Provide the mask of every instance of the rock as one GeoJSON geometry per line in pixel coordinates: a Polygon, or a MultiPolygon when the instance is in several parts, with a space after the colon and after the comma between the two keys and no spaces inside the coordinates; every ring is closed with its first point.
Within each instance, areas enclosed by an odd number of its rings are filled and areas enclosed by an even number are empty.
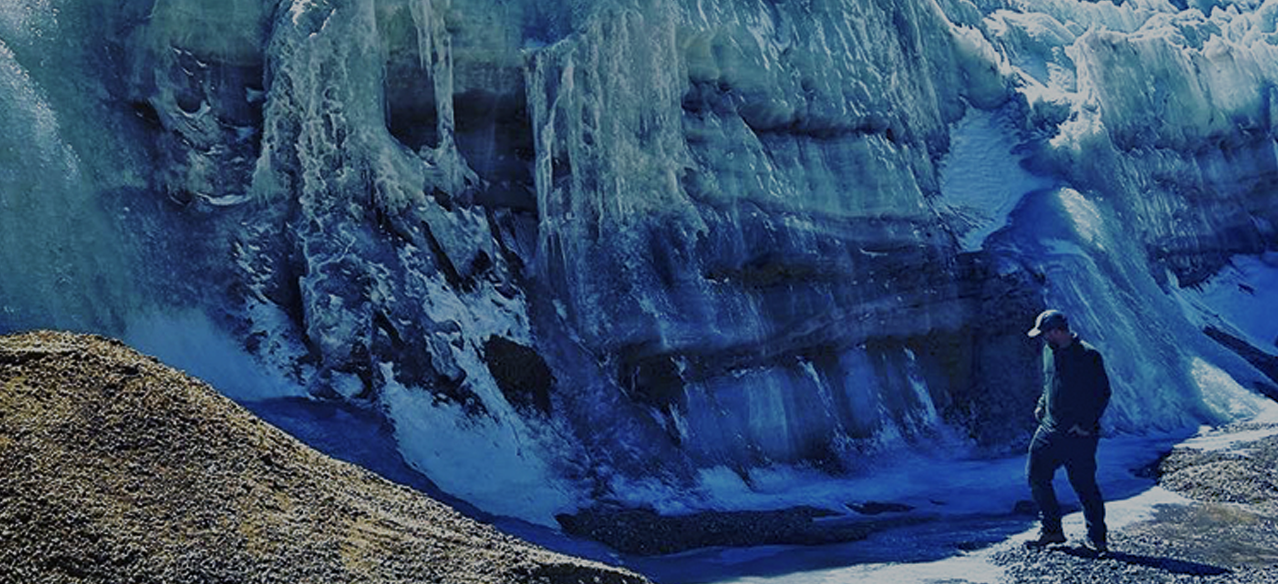
{"type": "Polygon", "coordinates": [[[546,415],[551,414],[551,403],[550,394],[556,382],[553,374],[543,358],[533,349],[499,336],[491,336],[484,344],[484,360],[498,385],[509,402],[517,407],[530,408],[546,415]]]}
{"type": "Polygon", "coordinates": [[[907,517],[879,520],[868,520],[844,516],[829,510],[804,506],[768,511],[704,511],[680,515],[662,515],[651,509],[608,507],[600,505],[574,513],[556,516],[565,532],[599,541],[619,551],[639,555],[656,555],[676,553],[692,549],[716,546],[739,547],[766,545],[819,545],[861,540],[880,530],[927,521],[924,517],[907,517]]]}
{"type": "Polygon", "coordinates": [[[913,506],[899,503],[870,501],[862,503],[849,503],[847,506],[858,513],[865,515],[877,515],[885,513],[901,513],[910,511],[916,508],[913,506]]]}
{"type": "Polygon", "coordinates": [[[1012,514],[1017,515],[1037,516],[1038,512],[1037,506],[1033,501],[1027,500],[1020,500],[1015,503],[1012,510],[1012,514]]]}

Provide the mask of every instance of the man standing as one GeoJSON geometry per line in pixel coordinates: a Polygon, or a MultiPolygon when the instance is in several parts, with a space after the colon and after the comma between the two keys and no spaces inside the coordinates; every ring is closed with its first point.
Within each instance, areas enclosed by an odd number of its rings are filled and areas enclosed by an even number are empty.
{"type": "Polygon", "coordinates": [[[1099,421],[1111,398],[1111,390],[1101,354],[1071,331],[1065,314],[1057,310],[1046,310],[1038,316],[1034,328],[1026,333],[1031,337],[1044,336],[1051,351],[1050,357],[1044,360],[1045,387],[1034,413],[1039,423],[1029,449],[1027,476],[1032,496],[1040,511],[1041,527],[1038,539],[1026,543],[1031,548],[1066,542],[1061,523],[1061,512],[1052,484],[1056,470],[1062,466],[1066,468],[1069,480],[1082,505],[1087,529],[1086,545],[1097,553],[1107,552],[1107,532],[1104,520],[1104,502],[1096,481],[1096,455],[1100,431],[1099,421]]]}

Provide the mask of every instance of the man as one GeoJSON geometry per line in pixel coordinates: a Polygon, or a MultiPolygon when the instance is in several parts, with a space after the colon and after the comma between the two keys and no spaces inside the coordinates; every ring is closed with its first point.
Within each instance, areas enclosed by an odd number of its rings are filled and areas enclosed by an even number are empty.
{"type": "Polygon", "coordinates": [[[1035,411],[1039,424],[1029,448],[1027,476],[1033,498],[1040,511],[1041,527],[1038,539],[1026,543],[1035,548],[1066,542],[1061,523],[1061,512],[1052,484],[1056,470],[1062,466],[1066,468],[1069,480],[1082,505],[1087,529],[1086,546],[1098,553],[1107,552],[1107,532],[1104,520],[1104,502],[1096,481],[1096,455],[1100,431],[1099,421],[1111,398],[1111,389],[1100,352],[1071,332],[1066,314],[1056,310],[1046,310],[1039,315],[1028,336],[1045,338],[1051,351],[1051,357],[1044,360],[1045,386],[1035,411]]]}

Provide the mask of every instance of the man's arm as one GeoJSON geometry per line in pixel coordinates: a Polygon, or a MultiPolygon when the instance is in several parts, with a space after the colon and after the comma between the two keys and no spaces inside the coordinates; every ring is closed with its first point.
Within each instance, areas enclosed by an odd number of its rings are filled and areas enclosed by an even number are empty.
{"type": "Polygon", "coordinates": [[[1102,356],[1099,352],[1092,351],[1091,369],[1088,381],[1091,391],[1088,401],[1082,406],[1077,426],[1088,434],[1099,428],[1099,422],[1111,399],[1112,392],[1102,356]]]}

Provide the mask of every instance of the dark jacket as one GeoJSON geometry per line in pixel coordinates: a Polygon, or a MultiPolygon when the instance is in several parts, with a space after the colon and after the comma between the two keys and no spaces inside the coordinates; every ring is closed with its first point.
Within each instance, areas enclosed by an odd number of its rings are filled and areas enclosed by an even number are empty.
{"type": "Polygon", "coordinates": [[[1101,354],[1093,347],[1074,335],[1074,342],[1064,349],[1050,348],[1050,358],[1045,359],[1045,387],[1038,404],[1039,423],[1045,430],[1053,432],[1067,432],[1076,425],[1087,432],[1096,433],[1100,428],[1099,421],[1111,398],[1111,389],[1101,354]]]}

